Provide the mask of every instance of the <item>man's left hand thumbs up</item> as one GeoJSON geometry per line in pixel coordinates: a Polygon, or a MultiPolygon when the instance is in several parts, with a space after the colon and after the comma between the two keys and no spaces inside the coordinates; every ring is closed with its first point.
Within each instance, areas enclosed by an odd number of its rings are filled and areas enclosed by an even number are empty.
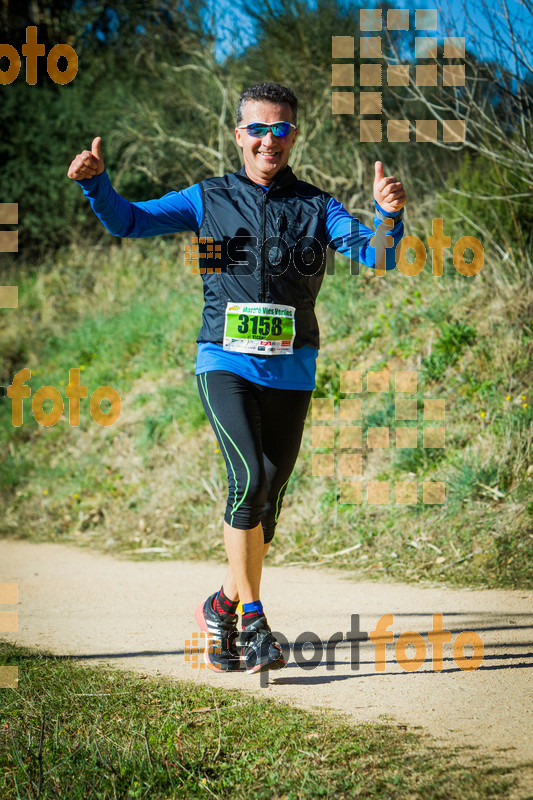
{"type": "Polygon", "coordinates": [[[374,198],[380,207],[386,211],[391,213],[395,213],[399,212],[406,202],[406,194],[402,184],[397,178],[392,176],[384,177],[383,165],[381,161],[375,161],[375,176],[373,188],[374,194],[374,198]]]}

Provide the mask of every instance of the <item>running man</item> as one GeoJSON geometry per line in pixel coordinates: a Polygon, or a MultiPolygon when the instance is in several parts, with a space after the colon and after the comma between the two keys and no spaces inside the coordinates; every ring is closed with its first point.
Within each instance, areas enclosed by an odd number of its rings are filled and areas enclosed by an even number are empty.
{"type": "MultiPolygon", "coordinates": [[[[325,273],[327,245],[367,266],[375,268],[375,250],[369,243],[375,232],[358,222],[332,195],[309,183],[298,180],[287,161],[298,136],[297,99],[291,89],[272,83],[262,83],[244,90],[238,102],[235,132],[237,144],[242,148],[244,164],[238,172],[205,179],[180,191],[172,191],[159,198],[133,204],[115,193],[103,164],[100,136],[71,162],[67,175],[81,185],[92,209],[110,233],[120,237],[144,237],[188,231],[220,245],[221,257],[215,261],[200,256],[204,295],[203,322],[198,338],[196,373],[200,397],[226,463],[229,489],[224,518],[224,538],[229,567],[221,587],[197,607],[195,617],[202,630],[212,634],[213,647],[206,646],[205,662],[217,672],[237,671],[244,664],[248,673],[281,668],[286,662],[264,614],[260,596],[262,564],[274,535],[287,485],[299,452],[306,415],[314,387],[320,333],[313,308],[325,273]],[[237,606],[242,603],[240,654],[237,648],[237,606]]],[[[384,176],[382,162],[376,162],[373,188],[376,226],[388,217],[394,221],[389,233],[395,245],[385,251],[385,269],[395,268],[394,248],[402,237],[405,192],[398,178],[384,176]]]]}

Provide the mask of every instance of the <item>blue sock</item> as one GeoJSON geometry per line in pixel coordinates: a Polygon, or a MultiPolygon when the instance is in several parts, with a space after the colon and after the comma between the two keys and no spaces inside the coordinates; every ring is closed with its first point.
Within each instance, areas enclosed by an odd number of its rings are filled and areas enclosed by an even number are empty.
{"type": "Polygon", "coordinates": [[[258,601],[253,601],[249,603],[242,604],[243,614],[256,613],[260,615],[263,614],[263,608],[262,603],[259,599],[258,601]]]}
{"type": "Polygon", "coordinates": [[[242,629],[244,630],[249,625],[261,617],[263,613],[263,606],[260,600],[243,604],[243,611],[241,619],[242,629]]]}

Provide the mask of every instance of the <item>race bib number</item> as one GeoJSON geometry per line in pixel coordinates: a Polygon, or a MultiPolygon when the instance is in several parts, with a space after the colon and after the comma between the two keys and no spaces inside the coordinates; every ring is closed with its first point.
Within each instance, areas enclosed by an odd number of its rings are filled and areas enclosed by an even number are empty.
{"type": "Polygon", "coordinates": [[[295,335],[295,308],[290,306],[264,303],[259,304],[237,303],[228,302],[226,307],[223,349],[235,352],[247,353],[253,355],[265,355],[292,354],[295,335]]]}

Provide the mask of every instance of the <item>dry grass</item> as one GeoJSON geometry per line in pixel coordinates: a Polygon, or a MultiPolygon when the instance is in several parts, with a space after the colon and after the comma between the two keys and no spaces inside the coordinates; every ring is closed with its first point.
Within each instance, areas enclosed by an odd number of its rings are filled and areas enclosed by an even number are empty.
{"type": "MultiPolygon", "coordinates": [[[[395,447],[364,454],[364,480],[445,480],[451,493],[446,506],[345,506],[338,502],[336,481],[311,476],[311,415],[307,420],[300,456],[290,483],[270,557],[274,563],[334,564],[370,576],[480,584],[529,585],[531,560],[532,424],[521,400],[531,385],[533,287],[528,277],[513,284],[496,263],[488,264],[480,279],[434,279],[428,267],[415,281],[397,273],[379,279],[363,266],[360,276],[349,276],[344,258],[337,261],[337,274],[326,278],[316,310],[323,335],[315,395],[339,398],[340,371],[350,369],[419,370],[419,396],[446,398],[446,451],[443,458],[418,451],[400,465],[395,447]],[[469,345],[455,345],[448,332],[461,323],[475,329],[475,338],[469,345]],[[444,352],[438,380],[424,379],[426,359],[444,352]]],[[[193,366],[202,300],[199,278],[184,270],[179,243],[164,239],[115,242],[109,251],[76,249],[66,252],[21,286],[22,302],[16,316],[5,315],[5,347],[0,355],[0,376],[6,382],[22,365],[39,372],[34,388],[68,379],[68,368],[86,360],[85,382],[92,388],[105,382],[117,387],[123,400],[119,423],[105,430],[86,417],[79,429],[70,428],[65,420],[48,430],[28,421],[19,430],[5,428],[4,446],[11,460],[7,467],[16,482],[4,484],[3,533],[72,542],[139,557],[225,558],[221,533],[227,483],[224,464],[198,398],[193,366]],[[144,556],[131,551],[160,548],[144,556]],[[103,320],[96,328],[92,321],[100,314],[103,320]]],[[[395,425],[385,412],[387,394],[365,395],[363,407],[380,425],[395,425]]]]}

